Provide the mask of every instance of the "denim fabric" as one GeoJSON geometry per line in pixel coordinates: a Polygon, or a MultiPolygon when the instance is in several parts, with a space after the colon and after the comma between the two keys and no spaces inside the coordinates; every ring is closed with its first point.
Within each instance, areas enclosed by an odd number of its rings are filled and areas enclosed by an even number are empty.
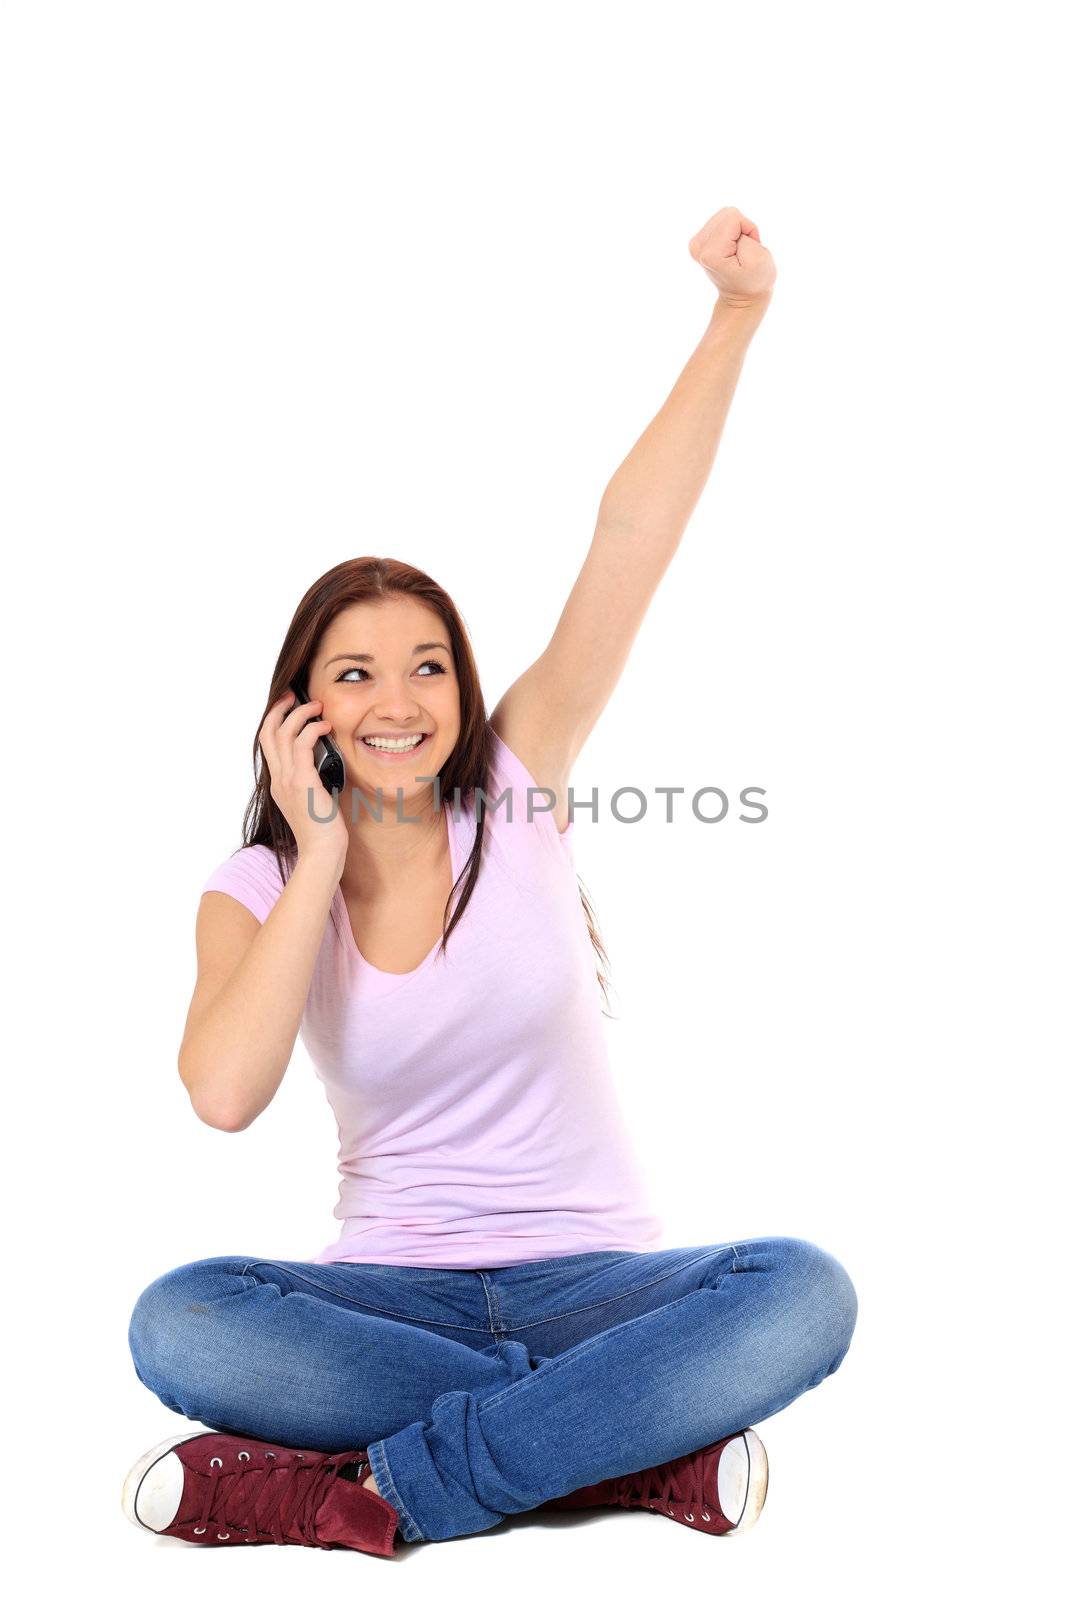
{"type": "Polygon", "coordinates": [[[442,1540],[481,1530],[579,1487],[674,1459],[771,1416],[838,1369],[849,1347],[858,1311],[853,1281],[833,1255],[798,1237],[766,1237],[648,1252],[609,1249],[493,1268],[460,1269],[219,1256],[176,1267],[145,1287],[134,1306],[128,1338],[136,1374],[170,1409],[215,1429],[322,1451],[366,1448],[380,1493],[397,1510],[399,1531],[407,1541],[442,1540]]]}

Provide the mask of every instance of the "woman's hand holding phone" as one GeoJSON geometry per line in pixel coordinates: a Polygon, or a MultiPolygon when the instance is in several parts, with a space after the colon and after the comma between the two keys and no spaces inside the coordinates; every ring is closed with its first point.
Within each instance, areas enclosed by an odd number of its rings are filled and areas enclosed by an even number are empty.
{"type": "Polygon", "coordinates": [[[270,792],[293,832],[300,858],[320,854],[336,856],[339,876],[347,855],[349,837],[339,799],[335,814],[326,821],[334,807],[333,795],[323,785],[312,758],[315,743],[332,726],[321,714],[321,701],[299,702],[292,690],[287,690],[267,713],[260,734],[260,744],[271,776],[270,792]],[[314,815],[309,815],[308,790],[314,815]]]}

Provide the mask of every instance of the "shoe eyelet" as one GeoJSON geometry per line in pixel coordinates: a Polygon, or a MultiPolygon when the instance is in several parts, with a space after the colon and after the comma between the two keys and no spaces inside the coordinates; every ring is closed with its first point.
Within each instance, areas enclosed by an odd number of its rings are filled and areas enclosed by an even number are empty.
{"type": "Polygon", "coordinates": [[[276,1452],[271,1451],[267,1451],[264,1453],[266,1458],[271,1458],[276,1459],[276,1452]]]}
{"type": "Polygon", "coordinates": [[[222,1540],[227,1540],[231,1537],[229,1533],[223,1533],[219,1532],[221,1533],[217,1533],[217,1539],[222,1540]]]}
{"type": "Polygon", "coordinates": [[[217,1464],[220,1468],[223,1466],[223,1462],[221,1458],[216,1457],[212,1457],[210,1461],[209,1465],[213,1466],[217,1464]]]}
{"type": "Polygon", "coordinates": [[[705,1510],[702,1514],[702,1518],[705,1522],[709,1522],[711,1519],[709,1514],[705,1510]]]}
{"type": "Polygon", "coordinates": [[[194,1533],[199,1534],[204,1534],[207,1530],[206,1526],[204,1527],[194,1527],[194,1533]]]}
{"type": "Polygon", "coordinates": [[[685,1516],[685,1521],[692,1523],[696,1520],[693,1515],[686,1513],[685,1516]]]}
{"type": "Polygon", "coordinates": [[[237,1460],[246,1460],[246,1461],[250,1459],[250,1453],[243,1451],[238,1452],[237,1460]]]}

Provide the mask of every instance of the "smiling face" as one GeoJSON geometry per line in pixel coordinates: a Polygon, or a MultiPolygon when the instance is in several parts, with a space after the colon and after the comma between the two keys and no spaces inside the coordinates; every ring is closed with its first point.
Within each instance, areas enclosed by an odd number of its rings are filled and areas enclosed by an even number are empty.
{"type": "Polygon", "coordinates": [[[377,787],[388,797],[402,787],[405,816],[433,803],[433,783],[415,781],[440,772],[459,739],[461,720],[459,687],[447,629],[435,610],[408,596],[392,596],[384,600],[354,603],[339,614],[322,636],[308,673],[308,695],[323,702],[323,714],[331,724],[329,735],[343,753],[349,785],[363,789],[371,799],[377,787]],[[402,748],[385,749],[365,742],[372,735],[382,735],[386,744],[402,743],[402,748]],[[412,735],[424,736],[410,744],[412,735]]]}

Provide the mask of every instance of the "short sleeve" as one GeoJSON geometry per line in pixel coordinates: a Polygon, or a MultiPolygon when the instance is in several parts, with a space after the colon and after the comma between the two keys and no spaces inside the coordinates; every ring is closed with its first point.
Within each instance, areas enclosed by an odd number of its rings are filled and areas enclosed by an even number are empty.
{"type": "Polygon", "coordinates": [[[228,894],[249,909],[262,924],[282,893],[283,887],[273,850],[265,845],[251,845],[240,848],[213,871],[202,887],[201,892],[218,891],[228,894]]]}
{"type": "MultiPolygon", "coordinates": [[[[519,758],[501,738],[489,723],[490,736],[493,752],[494,781],[497,794],[507,787],[511,789],[511,813],[513,821],[527,824],[529,806],[531,813],[528,823],[554,847],[562,847],[566,856],[570,858],[574,832],[574,821],[572,816],[565,831],[561,834],[551,811],[545,808],[550,797],[519,758]],[[527,790],[535,791],[528,802],[527,790]]],[[[501,813],[506,815],[506,801],[501,813]]]]}

